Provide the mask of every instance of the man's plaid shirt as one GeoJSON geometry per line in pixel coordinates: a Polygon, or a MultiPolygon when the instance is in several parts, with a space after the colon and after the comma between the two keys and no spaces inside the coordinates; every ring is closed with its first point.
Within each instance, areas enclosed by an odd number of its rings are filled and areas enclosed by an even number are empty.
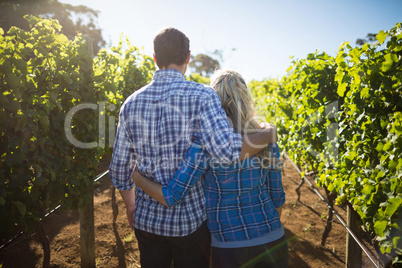
{"type": "Polygon", "coordinates": [[[285,201],[285,194],[282,184],[279,156],[279,149],[277,144],[270,144],[268,148],[270,157],[269,161],[261,162],[256,156],[231,164],[220,163],[210,158],[208,154],[203,148],[202,144],[197,140],[190,148],[179,168],[170,182],[162,187],[163,195],[168,206],[174,207],[179,204],[191,190],[194,185],[198,185],[205,173],[205,186],[207,209],[208,226],[212,236],[220,242],[227,242],[251,240],[282,228],[277,208],[283,205],[285,201]],[[264,164],[265,168],[261,166],[260,162],[264,164]]]}
{"type": "MultiPolygon", "coordinates": [[[[207,86],[186,80],[181,72],[171,69],[157,70],[151,83],[129,96],[120,109],[119,121],[109,175],[115,187],[120,190],[131,190],[134,186],[131,176],[135,163],[143,175],[161,184],[167,184],[178,168],[191,144],[195,139],[199,139],[205,147],[209,154],[218,159],[234,162],[240,158],[242,139],[239,134],[234,133],[228,122],[226,114],[221,105],[221,99],[213,89],[207,86]]],[[[206,219],[205,204],[206,204],[203,183],[199,180],[180,204],[171,208],[167,208],[142,191],[139,187],[135,187],[135,197],[136,205],[134,215],[134,227],[144,231],[165,236],[185,236],[196,230],[206,219]]]]}

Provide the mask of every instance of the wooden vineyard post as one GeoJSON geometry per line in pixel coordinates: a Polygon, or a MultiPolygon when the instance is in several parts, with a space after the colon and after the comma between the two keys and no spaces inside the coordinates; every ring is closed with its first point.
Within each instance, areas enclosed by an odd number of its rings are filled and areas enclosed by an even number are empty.
{"type": "Polygon", "coordinates": [[[81,261],[81,267],[85,268],[90,267],[96,267],[95,260],[95,246],[94,223],[94,212],[93,193],[93,189],[91,189],[91,202],[89,203],[83,208],[79,210],[80,224],[80,239],[81,261]]]}
{"type": "MultiPolygon", "coordinates": [[[[85,207],[79,210],[80,226],[80,240],[81,262],[81,267],[86,268],[96,268],[95,255],[95,242],[94,219],[94,209],[93,190],[93,186],[89,191],[90,197],[90,202],[85,205],[85,207]]],[[[91,62],[93,58],[93,42],[91,38],[86,38],[87,48],[90,56],[91,62]]]]}
{"type": "Polygon", "coordinates": [[[50,246],[48,238],[41,222],[38,222],[35,227],[36,231],[37,232],[44,251],[44,257],[43,264],[43,268],[49,268],[50,266],[50,246]]]}
{"type": "MultiPolygon", "coordinates": [[[[348,268],[360,268],[362,265],[362,250],[348,231],[347,233],[346,240],[346,259],[345,266],[348,268]]],[[[358,214],[353,210],[352,205],[348,202],[347,211],[347,225],[350,230],[355,234],[356,238],[360,241],[362,236],[362,233],[360,225],[359,218],[358,214]]]]}

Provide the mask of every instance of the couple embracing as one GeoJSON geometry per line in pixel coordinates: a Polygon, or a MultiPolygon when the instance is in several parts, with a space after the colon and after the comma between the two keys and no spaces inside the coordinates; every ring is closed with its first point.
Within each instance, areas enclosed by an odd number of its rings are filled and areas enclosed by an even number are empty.
{"type": "Polygon", "coordinates": [[[253,117],[253,106],[249,90],[242,76],[234,70],[217,70],[211,79],[211,87],[186,80],[184,74],[190,59],[189,39],[176,28],[164,28],[154,38],[154,58],[158,68],[150,83],[127,98],[120,111],[118,127],[110,169],[110,178],[124,200],[129,224],[134,230],[139,245],[141,268],[169,268],[173,260],[174,267],[288,267],[288,247],[280,220],[280,207],[285,203],[285,194],[282,186],[276,128],[269,124],[256,122],[253,117]]]}

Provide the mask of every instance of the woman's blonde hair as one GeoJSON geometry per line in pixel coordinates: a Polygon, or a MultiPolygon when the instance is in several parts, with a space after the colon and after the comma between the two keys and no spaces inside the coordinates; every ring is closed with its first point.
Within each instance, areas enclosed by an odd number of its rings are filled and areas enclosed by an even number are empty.
{"type": "MultiPolygon", "coordinates": [[[[226,112],[230,123],[236,132],[242,134],[241,135],[254,133],[261,129],[259,124],[254,117],[254,104],[248,88],[243,77],[236,71],[227,69],[225,70],[216,70],[211,79],[211,85],[217,92],[221,99],[222,106],[226,112]]],[[[264,149],[257,155],[264,162],[272,160],[268,150],[264,149]]]]}

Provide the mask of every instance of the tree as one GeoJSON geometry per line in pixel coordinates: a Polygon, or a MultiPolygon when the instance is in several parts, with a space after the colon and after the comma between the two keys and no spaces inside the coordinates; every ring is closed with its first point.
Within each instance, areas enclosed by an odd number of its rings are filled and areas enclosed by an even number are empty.
{"type": "Polygon", "coordinates": [[[360,39],[360,38],[356,40],[356,45],[362,46],[364,44],[370,42],[372,43],[373,42],[376,40],[376,35],[378,34],[374,33],[368,33],[366,37],[366,39],[360,39]]]}
{"type": "Polygon", "coordinates": [[[205,54],[198,54],[194,56],[191,56],[191,60],[189,64],[190,70],[191,68],[194,72],[206,77],[209,77],[216,69],[220,68],[220,64],[219,61],[205,54]]]}
{"type": "Polygon", "coordinates": [[[1,0],[0,5],[0,27],[6,32],[13,26],[26,30],[29,30],[29,25],[23,16],[27,14],[48,18],[57,19],[62,26],[61,32],[66,35],[69,39],[73,39],[79,31],[84,35],[86,35],[93,39],[93,50],[95,55],[105,44],[105,41],[102,36],[101,29],[97,28],[96,23],[98,12],[92,9],[82,5],[78,6],[73,6],[69,4],[65,4],[61,3],[57,0],[1,0]]]}
{"type": "MultiPolygon", "coordinates": [[[[205,54],[200,53],[194,56],[191,56],[191,61],[190,59],[189,68],[194,72],[192,73],[197,73],[205,77],[210,77],[210,75],[214,73],[215,70],[220,68],[224,61],[224,50],[222,49],[217,49],[212,52],[208,52],[205,54]]],[[[231,51],[236,51],[236,48],[232,48],[231,51]]]]}

